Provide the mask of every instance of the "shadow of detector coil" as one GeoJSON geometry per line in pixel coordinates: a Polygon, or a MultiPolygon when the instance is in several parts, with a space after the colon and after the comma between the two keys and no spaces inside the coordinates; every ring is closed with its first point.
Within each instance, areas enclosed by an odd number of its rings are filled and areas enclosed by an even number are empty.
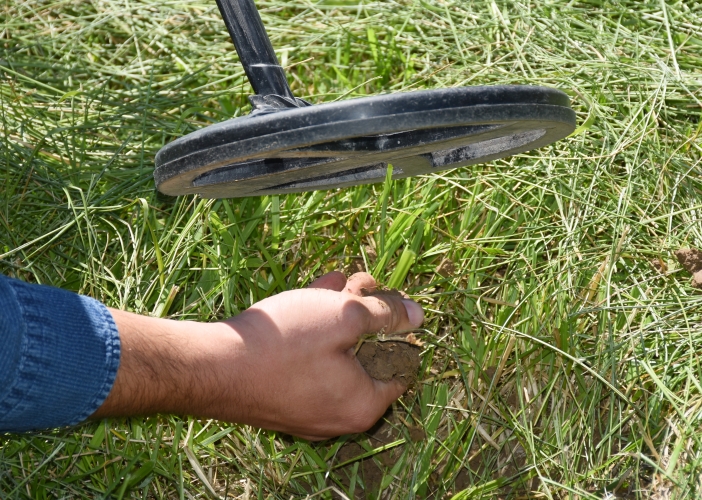
{"type": "Polygon", "coordinates": [[[218,4],[256,95],[249,97],[254,109],[250,115],[212,125],[171,142],[157,153],[154,176],[158,190],[169,195],[198,194],[207,198],[226,198],[291,193],[344,187],[384,181],[388,165],[393,166],[392,177],[397,179],[485,162],[545,146],[569,135],[575,129],[575,117],[566,94],[556,89],[532,86],[501,86],[463,87],[392,94],[313,105],[292,95],[252,0],[219,0],[218,4]]]}

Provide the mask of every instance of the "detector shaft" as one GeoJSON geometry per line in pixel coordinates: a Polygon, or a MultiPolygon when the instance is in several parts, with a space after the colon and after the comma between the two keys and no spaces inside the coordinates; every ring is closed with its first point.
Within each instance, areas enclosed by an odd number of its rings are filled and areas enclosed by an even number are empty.
{"type": "Polygon", "coordinates": [[[287,82],[284,71],[280,65],[253,0],[216,0],[218,6],[247,76],[256,94],[264,96],[273,94],[293,99],[293,94],[287,82]]]}

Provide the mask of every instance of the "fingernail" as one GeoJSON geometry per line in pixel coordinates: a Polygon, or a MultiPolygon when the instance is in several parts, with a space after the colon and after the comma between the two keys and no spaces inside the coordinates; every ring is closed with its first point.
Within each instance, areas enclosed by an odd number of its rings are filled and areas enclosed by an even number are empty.
{"type": "Polygon", "coordinates": [[[409,321],[411,325],[415,327],[419,327],[423,323],[424,315],[422,307],[414,301],[410,300],[403,299],[402,301],[406,309],[408,316],[409,321]]]}

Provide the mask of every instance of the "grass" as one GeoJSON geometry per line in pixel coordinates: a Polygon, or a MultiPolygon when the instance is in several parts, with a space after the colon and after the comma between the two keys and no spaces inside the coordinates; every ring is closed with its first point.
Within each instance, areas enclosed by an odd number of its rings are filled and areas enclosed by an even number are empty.
{"type": "Polygon", "coordinates": [[[353,498],[697,498],[702,492],[702,299],[671,254],[677,247],[702,246],[702,6],[697,2],[635,1],[535,2],[408,0],[360,3],[355,0],[259,1],[261,14],[296,95],[314,102],[414,89],[504,83],[549,85],[570,93],[580,126],[573,136],[547,148],[492,163],[421,178],[337,191],[232,200],[164,197],[155,192],[152,178],[153,156],[162,145],[202,126],[247,113],[249,88],[213,2],[197,0],[4,1],[0,16],[0,112],[1,118],[0,271],[25,280],[64,287],[143,314],[210,321],[233,315],[272,293],[304,286],[325,270],[366,268],[381,282],[404,287],[427,311],[421,382],[395,406],[403,418],[386,445],[355,435],[315,444],[248,427],[174,416],[91,423],[73,429],[0,437],[0,498],[339,498],[331,486],[353,498]],[[376,485],[362,473],[370,460],[384,473],[376,485]],[[344,461],[339,458],[350,442],[358,453],[344,461]],[[425,439],[411,440],[413,427],[422,427],[425,439]]]}

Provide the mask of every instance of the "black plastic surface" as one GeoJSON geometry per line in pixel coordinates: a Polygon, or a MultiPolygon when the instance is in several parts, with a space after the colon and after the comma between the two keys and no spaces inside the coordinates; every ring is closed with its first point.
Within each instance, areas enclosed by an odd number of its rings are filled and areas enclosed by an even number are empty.
{"type": "Polygon", "coordinates": [[[283,110],[275,113],[237,118],[207,127],[172,142],[157,153],[155,177],[159,191],[173,195],[195,193],[212,198],[236,197],[326,189],[383,181],[388,164],[393,164],[393,178],[401,178],[479,163],[541,147],[567,136],[575,128],[575,116],[564,93],[550,88],[524,86],[492,86],[455,88],[385,95],[283,110]]]}

